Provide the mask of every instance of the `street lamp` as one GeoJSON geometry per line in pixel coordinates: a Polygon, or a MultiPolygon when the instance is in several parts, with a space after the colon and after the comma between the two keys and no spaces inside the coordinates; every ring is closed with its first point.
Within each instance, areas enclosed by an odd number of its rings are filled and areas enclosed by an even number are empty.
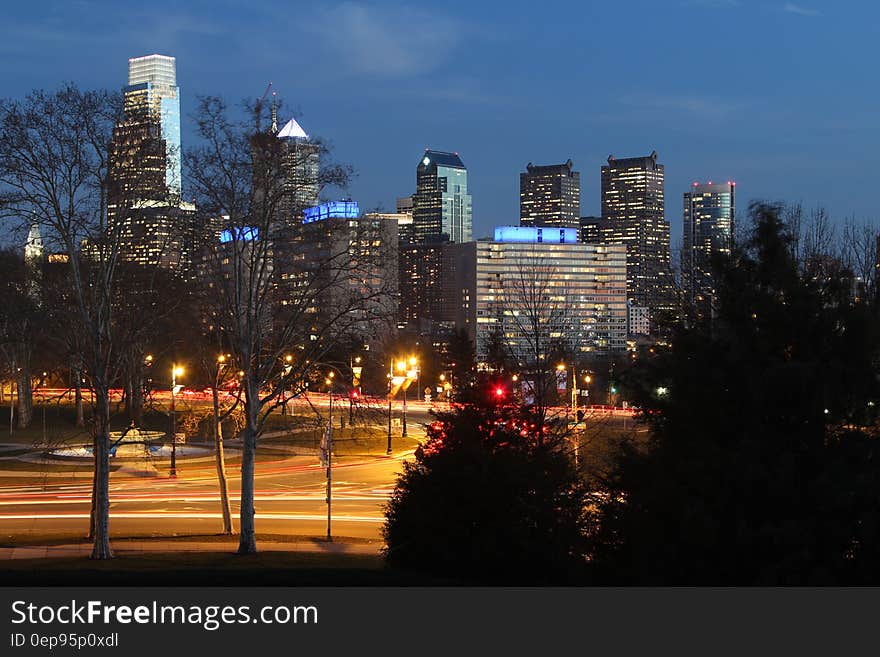
{"type": "MultiPolygon", "coordinates": [[[[407,392],[406,379],[405,377],[401,386],[403,389],[403,399],[402,422],[402,430],[401,437],[407,437],[407,425],[406,421],[407,405],[407,392]]],[[[406,376],[406,366],[407,364],[405,360],[402,360],[397,363],[398,370],[406,376]]]]}
{"type": "Polygon", "coordinates": [[[287,353],[284,357],[284,366],[282,375],[281,388],[282,415],[286,415],[286,400],[285,381],[291,370],[293,357],[293,356],[287,353]]]}
{"type": "Polygon", "coordinates": [[[390,456],[392,453],[391,437],[392,429],[392,401],[393,379],[393,368],[394,364],[392,359],[389,365],[388,382],[388,406],[387,447],[386,454],[390,456]]]}
{"type": "Polygon", "coordinates": [[[354,424],[354,418],[353,411],[354,399],[358,397],[360,392],[360,383],[362,368],[360,365],[361,361],[361,356],[358,356],[350,360],[350,369],[352,376],[352,390],[350,395],[349,393],[349,424],[350,426],[354,424]]]}
{"type": "Polygon", "coordinates": [[[177,377],[183,375],[184,371],[182,367],[172,365],[172,372],[171,403],[170,411],[171,423],[171,439],[172,447],[170,473],[170,477],[176,477],[176,429],[175,406],[175,397],[177,390],[177,377]]]}

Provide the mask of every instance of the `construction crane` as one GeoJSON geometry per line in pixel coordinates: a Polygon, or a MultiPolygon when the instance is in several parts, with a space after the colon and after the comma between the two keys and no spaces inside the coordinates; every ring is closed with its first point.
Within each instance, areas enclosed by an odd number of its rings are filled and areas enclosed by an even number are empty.
{"type": "Polygon", "coordinates": [[[273,88],[272,82],[270,81],[261,97],[255,104],[256,126],[257,132],[261,132],[261,117],[263,104],[271,89],[272,92],[272,101],[271,116],[272,120],[271,129],[273,134],[278,133],[277,116],[277,95],[273,88]]]}

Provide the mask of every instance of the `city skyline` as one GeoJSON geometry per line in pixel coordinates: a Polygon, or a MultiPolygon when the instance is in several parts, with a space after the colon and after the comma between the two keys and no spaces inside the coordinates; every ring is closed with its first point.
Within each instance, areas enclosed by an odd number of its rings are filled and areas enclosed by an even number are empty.
{"type": "MultiPolygon", "coordinates": [[[[622,19],[624,8],[572,8],[567,22],[542,15],[547,31],[566,38],[527,39],[530,8],[502,17],[489,6],[469,9],[466,20],[454,5],[429,11],[393,4],[342,3],[326,9],[306,11],[295,25],[277,25],[278,5],[248,8],[248,29],[240,30],[242,9],[227,4],[209,12],[206,4],[177,9],[158,3],[164,29],[149,29],[122,8],[99,2],[90,20],[115,27],[97,40],[76,13],[56,3],[46,12],[12,7],[4,40],[8,59],[0,68],[0,82],[10,96],[23,95],[34,86],[52,88],[69,79],[86,88],[118,88],[128,56],[159,51],[177,56],[185,144],[192,144],[191,115],[199,94],[222,93],[228,102],[258,97],[269,79],[290,108],[300,111],[311,132],[334,141],[336,159],[351,163],[359,173],[349,192],[368,209],[381,203],[390,212],[395,198],[411,190],[411,159],[427,147],[460,152],[468,164],[474,200],[475,237],[489,236],[493,226],[516,220],[518,175],[522,163],[573,160],[582,174],[582,215],[599,214],[598,169],[609,153],[662,152],[667,170],[667,192],[677,198],[695,180],[736,178],[741,187],[740,209],[752,199],[803,201],[807,208],[822,202],[834,217],[870,217],[874,210],[869,193],[849,194],[845,189],[867,189],[867,164],[878,147],[868,119],[877,94],[859,84],[846,62],[871,40],[854,35],[845,51],[809,49],[810,41],[838,38],[848,15],[841,9],[815,9],[821,17],[743,1],[736,3],[685,2],[664,7],[644,6],[627,19],[628,34],[605,37],[602,30],[622,19]],[[663,30],[683,21],[720,21],[730,29],[697,34],[686,47],[663,38],[663,30]],[[544,93],[565,75],[577,111],[561,115],[544,93]],[[388,46],[363,53],[355,22],[381,34],[397,34],[388,46]],[[336,52],[318,47],[312,66],[290,67],[333,32],[336,52]],[[416,19],[430,28],[422,48],[401,28],[416,19]],[[654,50],[659,63],[648,72],[635,64],[654,50]],[[547,64],[565,52],[569,57],[556,73],[547,64]],[[522,38],[531,45],[520,54],[506,46],[522,38]],[[830,90],[817,99],[806,77],[830,90]],[[513,69],[527,84],[520,90],[510,86],[513,69]],[[444,38],[457,47],[429,56],[444,38]],[[692,53],[711,44],[712,57],[696,58],[692,53]],[[757,50],[739,47],[746,38],[762,44],[757,50]],[[846,89],[847,103],[830,102],[846,89]],[[23,57],[30,61],[26,75],[19,64],[23,57]],[[810,140],[792,139],[792,134],[811,134],[810,140]],[[286,29],[298,38],[283,38],[286,29]]],[[[681,240],[681,216],[670,208],[673,247],[681,240]]]]}

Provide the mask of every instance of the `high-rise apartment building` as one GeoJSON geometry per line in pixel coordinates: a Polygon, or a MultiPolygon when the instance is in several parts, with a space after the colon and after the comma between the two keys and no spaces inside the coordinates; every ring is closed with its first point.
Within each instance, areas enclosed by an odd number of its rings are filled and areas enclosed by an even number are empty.
{"type": "Polygon", "coordinates": [[[108,197],[108,227],[115,233],[119,246],[119,257],[124,262],[146,265],[156,265],[188,272],[191,267],[194,206],[181,200],[180,94],[176,78],[176,63],[174,57],[155,54],[129,59],[128,85],[124,87],[124,117],[114,128],[110,152],[110,173],[111,185],[108,197]]]}
{"type": "Polygon", "coordinates": [[[607,165],[601,167],[601,220],[594,228],[603,244],[624,243],[627,251],[627,295],[640,306],[647,306],[652,312],[670,310],[674,307],[674,283],[670,263],[670,229],[664,215],[664,166],[658,163],[656,150],[650,156],[618,159],[609,156],[607,165]]]}
{"type": "Polygon", "coordinates": [[[626,277],[626,251],[623,245],[584,244],[577,241],[577,228],[546,228],[513,226],[496,228],[493,240],[482,240],[470,245],[447,245],[446,249],[458,251],[455,277],[450,274],[447,288],[456,298],[443,304],[455,318],[459,328],[466,328],[474,338],[479,360],[485,359],[488,345],[494,337],[501,336],[513,356],[524,366],[534,365],[535,360],[548,355],[551,346],[557,345],[578,353],[621,351],[626,349],[627,326],[626,277]]]}
{"type": "Polygon", "coordinates": [[[683,214],[683,246],[681,256],[681,281],[685,299],[698,310],[706,303],[710,303],[715,291],[712,275],[712,260],[715,254],[730,255],[734,237],[735,193],[736,186],[734,182],[702,184],[696,181],[690,190],[684,193],[683,214]]]}
{"type": "Polygon", "coordinates": [[[416,192],[413,198],[413,212],[415,241],[420,242],[436,241],[444,238],[452,242],[468,242],[472,240],[472,198],[468,188],[468,172],[458,154],[440,151],[426,150],[419,162],[417,168],[416,192]]]}
{"type": "Polygon", "coordinates": [[[573,170],[573,162],[569,159],[565,164],[539,166],[529,163],[526,168],[526,172],[520,174],[520,225],[525,226],[557,227],[578,228],[580,209],[580,173],[573,170]]]}

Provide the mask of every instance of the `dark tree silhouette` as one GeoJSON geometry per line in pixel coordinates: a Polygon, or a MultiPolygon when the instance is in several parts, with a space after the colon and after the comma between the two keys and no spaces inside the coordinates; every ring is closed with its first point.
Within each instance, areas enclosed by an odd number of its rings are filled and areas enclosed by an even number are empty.
{"type": "Polygon", "coordinates": [[[643,355],[624,383],[646,413],[653,434],[648,450],[628,449],[603,488],[593,548],[596,565],[614,582],[694,584],[815,584],[878,581],[880,546],[880,449],[876,443],[877,358],[880,341],[876,311],[853,300],[851,274],[838,268],[832,276],[809,275],[797,260],[791,232],[775,206],[757,205],[750,208],[755,227],[740,249],[718,269],[718,316],[679,330],[670,349],[643,355]]]}
{"type": "Polygon", "coordinates": [[[581,581],[585,571],[587,492],[559,443],[535,440],[534,418],[513,406],[460,406],[455,412],[439,414],[428,430],[429,440],[417,452],[415,461],[406,463],[387,508],[385,531],[388,562],[394,566],[466,581],[512,584],[569,583],[581,581]]]}

